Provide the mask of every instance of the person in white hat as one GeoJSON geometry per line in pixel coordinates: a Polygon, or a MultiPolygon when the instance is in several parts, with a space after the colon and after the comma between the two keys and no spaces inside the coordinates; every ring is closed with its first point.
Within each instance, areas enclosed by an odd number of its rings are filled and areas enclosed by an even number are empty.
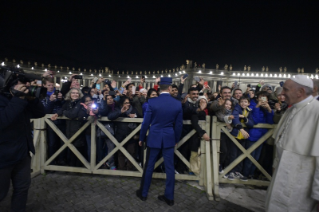
{"type": "Polygon", "coordinates": [[[313,89],[313,81],[304,75],[297,75],[287,80],[284,84],[282,93],[285,97],[286,101],[290,107],[283,116],[274,132],[273,137],[275,141],[277,153],[273,166],[275,170],[267,193],[266,204],[266,211],[274,211],[278,212],[283,211],[299,211],[311,211],[317,206],[316,210],[319,211],[319,139],[319,102],[311,96],[313,89]]]}

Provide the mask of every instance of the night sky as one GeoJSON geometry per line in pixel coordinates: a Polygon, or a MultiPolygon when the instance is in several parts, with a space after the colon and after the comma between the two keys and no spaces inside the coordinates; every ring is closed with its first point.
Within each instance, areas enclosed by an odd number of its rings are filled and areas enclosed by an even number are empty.
{"type": "Polygon", "coordinates": [[[232,1],[223,1],[203,3],[196,1],[183,1],[176,3],[169,1],[148,1],[148,3],[131,3],[136,1],[104,1],[98,4],[90,2],[84,3],[51,3],[39,1],[32,3],[25,1],[18,2],[9,1],[9,3],[1,3],[0,18],[0,59],[8,58],[54,65],[63,66],[98,69],[102,67],[109,67],[114,70],[154,70],[171,69],[181,66],[188,59],[199,64],[206,63],[206,68],[215,68],[216,62],[222,67],[226,64],[232,64],[234,70],[242,70],[245,65],[250,65],[253,70],[261,70],[261,66],[268,66],[271,71],[277,71],[280,66],[287,67],[289,71],[295,71],[299,67],[304,67],[306,72],[314,72],[319,65],[319,7],[318,3],[303,1],[299,3],[272,3],[264,1],[232,1]]]}

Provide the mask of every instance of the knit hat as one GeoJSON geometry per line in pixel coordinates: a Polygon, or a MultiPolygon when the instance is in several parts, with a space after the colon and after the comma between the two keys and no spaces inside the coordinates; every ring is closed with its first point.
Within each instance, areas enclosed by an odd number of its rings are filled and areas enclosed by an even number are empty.
{"type": "Polygon", "coordinates": [[[148,91],[144,88],[143,88],[139,90],[140,92],[141,93],[146,92],[148,91]]]}
{"type": "Polygon", "coordinates": [[[283,89],[282,87],[277,87],[275,92],[278,97],[279,94],[280,96],[283,89]]]}
{"type": "Polygon", "coordinates": [[[202,99],[205,99],[207,103],[208,101],[207,100],[205,96],[199,96],[197,100],[198,102],[202,99]]]}

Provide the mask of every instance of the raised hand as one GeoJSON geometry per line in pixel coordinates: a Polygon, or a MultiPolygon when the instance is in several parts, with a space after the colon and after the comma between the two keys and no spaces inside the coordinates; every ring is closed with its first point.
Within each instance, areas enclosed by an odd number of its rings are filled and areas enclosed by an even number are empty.
{"type": "Polygon", "coordinates": [[[200,107],[200,108],[203,112],[204,109],[206,109],[207,105],[207,102],[205,101],[200,101],[200,105],[199,103],[200,107]]]}
{"type": "Polygon", "coordinates": [[[181,79],[181,84],[184,84],[184,82],[187,78],[187,77],[185,78],[184,79],[182,75],[180,79],[181,79]]]}
{"type": "Polygon", "coordinates": [[[204,85],[204,80],[201,76],[200,79],[199,84],[204,85]]]}
{"type": "Polygon", "coordinates": [[[111,85],[112,88],[115,88],[116,86],[116,81],[114,80],[112,80],[111,85]]]}
{"type": "Polygon", "coordinates": [[[62,93],[58,93],[58,97],[56,98],[61,99],[62,99],[62,93]]]}
{"type": "MultiPolygon", "coordinates": [[[[26,86],[25,84],[19,82],[17,85],[15,85],[13,89],[21,92],[27,94],[29,91],[26,86]]],[[[18,98],[24,99],[25,97],[26,96],[21,96],[18,98]]]]}
{"type": "Polygon", "coordinates": [[[121,110],[121,113],[125,113],[129,108],[128,106],[124,105],[121,110]]]}
{"type": "Polygon", "coordinates": [[[56,95],[53,93],[50,97],[49,101],[50,100],[51,101],[55,101],[56,99],[56,95]]]}
{"type": "Polygon", "coordinates": [[[277,111],[281,111],[281,107],[279,103],[275,103],[275,108],[277,111]]]}

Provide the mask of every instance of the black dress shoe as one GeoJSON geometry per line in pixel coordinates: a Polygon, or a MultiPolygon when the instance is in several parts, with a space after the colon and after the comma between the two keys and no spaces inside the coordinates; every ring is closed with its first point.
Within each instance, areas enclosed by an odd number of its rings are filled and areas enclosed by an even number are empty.
{"type": "Polygon", "coordinates": [[[174,204],[174,200],[170,200],[168,199],[163,195],[159,195],[158,198],[160,201],[166,202],[169,206],[173,206],[174,204]]]}
{"type": "Polygon", "coordinates": [[[136,192],[136,196],[143,201],[146,201],[147,199],[147,197],[143,197],[140,190],[137,190],[136,192]]]}

